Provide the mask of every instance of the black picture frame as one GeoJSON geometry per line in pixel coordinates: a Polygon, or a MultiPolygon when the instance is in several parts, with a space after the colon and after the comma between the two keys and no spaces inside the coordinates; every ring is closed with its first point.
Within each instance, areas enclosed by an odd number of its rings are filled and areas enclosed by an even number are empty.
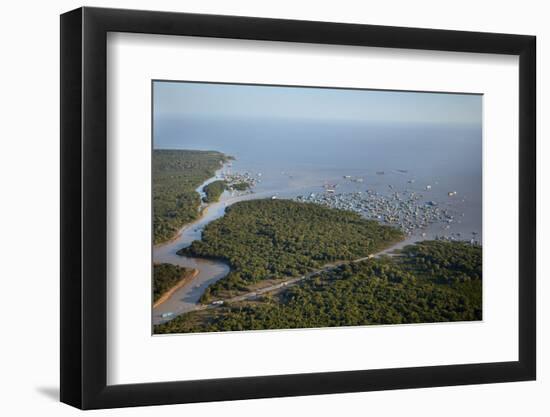
{"type": "Polygon", "coordinates": [[[90,409],[290,396],[534,380],[536,376],[536,79],[536,38],[531,36],[334,23],[162,12],[94,8],[84,7],[61,15],[61,371],[61,401],[82,409],[90,409]],[[106,50],[108,32],[120,32],[345,45],[517,55],[519,62],[519,361],[505,362],[249,377],[107,386],[107,261],[107,124],[106,95],[107,91],[106,50]]]}

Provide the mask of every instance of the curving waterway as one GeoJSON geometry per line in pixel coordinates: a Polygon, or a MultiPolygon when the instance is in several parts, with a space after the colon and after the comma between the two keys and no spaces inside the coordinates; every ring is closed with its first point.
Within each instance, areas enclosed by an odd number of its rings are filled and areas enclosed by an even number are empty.
{"type": "MultiPolygon", "coordinates": [[[[193,241],[201,239],[204,228],[211,222],[223,216],[227,207],[239,201],[266,197],[268,193],[259,193],[234,195],[225,191],[218,202],[201,205],[201,216],[195,221],[183,227],[177,237],[167,242],[155,246],[153,252],[153,263],[168,263],[181,266],[186,268],[198,270],[198,274],[187,284],[177,290],[163,303],[153,308],[152,319],[154,325],[163,323],[170,320],[179,315],[196,309],[200,298],[205,291],[207,287],[226,276],[230,270],[230,266],[221,261],[178,255],[177,253],[180,249],[190,246],[193,241]]],[[[202,183],[196,190],[202,199],[205,195],[204,187],[214,181],[220,179],[220,169],[215,176],[202,183]]]]}
{"type": "MultiPolygon", "coordinates": [[[[211,119],[178,117],[164,119],[155,124],[155,147],[159,149],[214,149],[227,155],[235,155],[237,159],[217,172],[216,176],[222,175],[223,170],[249,174],[255,178],[254,193],[243,195],[222,194],[219,202],[201,207],[201,218],[183,228],[177,239],[154,247],[153,262],[165,262],[196,269],[200,272],[190,283],[179,289],[165,302],[153,310],[153,324],[161,323],[183,313],[196,309],[198,300],[208,286],[227,275],[230,267],[222,262],[181,256],[175,252],[202,238],[203,227],[224,215],[226,207],[238,201],[261,198],[294,199],[301,195],[308,201],[323,196],[329,186],[337,190],[332,194],[341,206],[368,205],[373,212],[385,215],[388,210],[397,210],[402,201],[393,199],[395,191],[407,196],[414,192],[420,198],[416,204],[435,206],[447,210],[455,217],[449,220],[439,220],[421,229],[416,229],[403,244],[442,236],[468,240],[473,237],[481,242],[482,235],[482,130],[480,125],[388,123],[337,121],[230,118],[211,119]],[[375,193],[374,201],[356,197],[360,193],[364,197],[367,192],[375,193]],[[165,313],[174,313],[169,317],[161,318],[165,313]],[[377,208],[377,203],[387,208],[377,208]]],[[[219,178],[213,177],[199,186],[196,191],[204,197],[203,186],[219,178]]],[[[417,207],[411,207],[411,216],[416,216],[417,207]]]]}

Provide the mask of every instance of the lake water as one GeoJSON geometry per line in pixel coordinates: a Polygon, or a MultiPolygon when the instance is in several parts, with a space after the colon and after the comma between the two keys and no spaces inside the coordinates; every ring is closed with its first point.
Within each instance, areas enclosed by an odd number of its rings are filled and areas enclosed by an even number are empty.
{"type": "MultiPolygon", "coordinates": [[[[338,184],[337,193],[372,190],[384,194],[394,190],[419,192],[426,201],[434,201],[453,210],[461,218],[439,234],[457,232],[469,239],[474,231],[479,240],[481,236],[482,207],[482,126],[411,124],[383,124],[340,121],[284,120],[255,119],[251,120],[194,118],[190,119],[162,119],[155,122],[155,148],[218,150],[236,158],[231,169],[235,172],[250,172],[256,176],[261,172],[261,182],[256,185],[255,191],[289,198],[301,194],[323,192],[323,184],[338,184]],[[363,179],[361,183],[343,180],[346,175],[363,179]],[[457,195],[449,199],[448,192],[455,191],[457,195]],[[376,174],[383,171],[384,175],[376,174]]],[[[439,232],[435,229],[427,231],[433,236],[439,232]]]]}
{"type": "Polygon", "coordinates": [[[364,193],[368,190],[387,197],[396,192],[416,193],[420,198],[420,203],[434,203],[455,215],[453,223],[436,222],[425,228],[416,230],[404,243],[442,236],[481,240],[482,224],[482,134],[480,126],[434,125],[422,124],[409,125],[295,120],[250,120],[222,119],[212,120],[196,118],[192,119],[164,119],[155,121],[154,148],[172,149],[216,150],[235,157],[231,167],[224,167],[218,174],[247,172],[259,181],[250,195],[233,196],[226,191],[218,203],[210,204],[205,214],[196,222],[186,227],[178,238],[166,244],[155,247],[153,255],[154,262],[166,262],[200,270],[192,283],[180,289],[168,300],[153,310],[153,323],[157,324],[171,319],[162,317],[167,313],[181,314],[193,310],[206,287],[225,276],[229,270],[228,266],[220,262],[178,256],[175,252],[201,237],[203,228],[210,222],[223,215],[227,206],[243,199],[258,198],[292,198],[325,193],[325,185],[336,186],[334,194],[364,193]],[[345,177],[360,178],[362,182],[353,182],[345,177]],[[448,193],[456,191],[457,195],[449,197],[448,193]]]}

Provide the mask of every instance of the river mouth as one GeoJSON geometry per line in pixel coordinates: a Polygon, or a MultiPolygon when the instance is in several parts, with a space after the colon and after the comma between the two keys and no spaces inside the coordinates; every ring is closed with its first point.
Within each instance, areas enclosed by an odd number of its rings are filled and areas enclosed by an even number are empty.
{"type": "MultiPolygon", "coordinates": [[[[177,253],[180,249],[190,246],[193,241],[201,239],[203,230],[208,224],[224,215],[227,207],[237,202],[252,199],[265,198],[269,196],[268,192],[256,193],[236,193],[225,191],[221,196],[218,202],[207,204],[202,204],[200,208],[201,214],[197,220],[184,226],[176,237],[167,242],[153,246],[153,263],[167,263],[198,270],[198,274],[188,283],[177,290],[165,301],[152,309],[152,324],[156,325],[164,323],[181,314],[195,310],[200,306],[199,301],[206,288],[226,276],[230,271],[230,266],[225,262],[220,260],[206,259],[181,255],[177,253]]],[[[203,182],[196,190],[202,199],[205,195],[204,190],[205,186],[217,180],[221,179],[224,168],[216,171],[216,175],[203,182]]]]}
{"type": "MultiPolygon", "coordinates": [[[[211,222],[224,216],[227,207],[240,201],[266,198],[270,198],[276,195],[287,198],[296,197],[301,191],[300,187],[295,189],[263,190],[259,192],[253,192],[237,193],[225,191],[220,197],[218,202],[207,204],[202,204],[200,208],[201,214],[197,220],[184,226],[176,237],[167,242],[153,246],[153,263],[167,263],[198,270],[198,274],[188,283],[177,290],[165,301],[152,309],[152,322],[154,326],[171,320],[179,315],[196,310],[200,307],[199,301],[207,287],[227,276],[231,269],[227,263],[221,260],[200,258],[181,255],[177,253],[180,249],[190,246],[193,241],[201,239],[204,228],[211,222]]],[[[203,182],[196,190],[202,199],[205,195],[203,187],[222,178],[225,167],[216,172],[216,175],[203,182]]]]}
{"type": "MultiPolygon", "coordinates": [[[[153,325],[161,324],[179,315],[196,309],[200,298],[208,286],[223,278],[231,271],[227,263],[217,260],[210,260],[178,255],[178,250],[189,246],[193,241],[201,239],[204,227],[209,223],[223,216],[227,205],[227,196],[222,196],[219,202],[200,205],[201,215],[197,220],[183,227],[175,238],[170,241],[153,246],[153,263],[167,263],[198,270],[198,274],[188,283],[177,290],[165,301],[152,309],[152,321],[153,325]]],[[[205,195],[204,187],[220,178],[220,174],[222,170],[218,170],[215,176],[210,178],[197,187],[196,191],[200,196],[202,201],[205,195]]]]}

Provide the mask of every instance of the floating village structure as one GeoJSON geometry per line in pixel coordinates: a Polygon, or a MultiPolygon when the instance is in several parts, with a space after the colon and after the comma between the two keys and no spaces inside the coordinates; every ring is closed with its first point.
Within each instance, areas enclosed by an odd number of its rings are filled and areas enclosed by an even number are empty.
{"type": "MultiPolygon", "coordinates": [[[[321,192],[312,192],[305,196],[301,195],[295,198],[296,201],[318,204],[337,209],[354,211],[366,218],[397,227],[409,236],[414,235],[426,237],[428,228],[435,239],[448,240],[470,240],[473,244],[478,242],[477,232],[472,232],[471,240],[458,232],[451,232],[451,226],[455,223],[460,223],[464,213],[458,213],[451,209],[448,204],[441,204],[433,200],[426,200],[425,196],[420,192],[408,189],[400,192],[394,185],[388,184],[388,193],[383,193],[371,190],[348,192],[340,192],[338,183],[324,182],[321,192]],[[435,235],[433,225],[437,226],[442,231],[435,235]]],[[[245,192],[252,192],[251,188],[261,181],[261,173],[254,174],[249,172],[239,173],[232,173],[228,171],[221,175],[230,188],[236,184],[248,184],[249,189],[245,192]]],[[[350,182],[361,184],[366,180],[361,176],[343,175],[343,179],[350,182]]],[[[430,194],[433,185],[428,184],[422,189],[430,194]]],[[[457,196],[457,191],[448,191],[448,198],[457,196]]],[[[407,174],[408,170],[395,170],[400,174],[407,174]]],[[[413,184],[416,180],[408,179],[406,184],[413,184]]],[[[376,175],[385,175],[385,171],[377,171],[376,175]]],[[[277,194],[273,194],[270,198],[274,200],[278,198],[277,194]]],[[[281,175],[288,175],[285,171],[281,175]]]]}

